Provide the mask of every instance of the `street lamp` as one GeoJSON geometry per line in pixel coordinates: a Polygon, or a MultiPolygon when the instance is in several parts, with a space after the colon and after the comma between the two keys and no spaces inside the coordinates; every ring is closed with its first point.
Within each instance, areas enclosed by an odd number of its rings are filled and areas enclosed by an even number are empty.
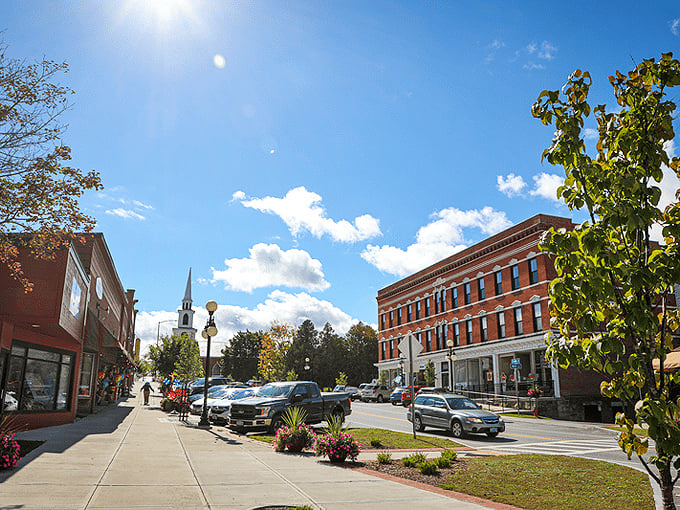
{"type": "Polygon", "coordinates": [[[159,344],[160,338],[160,326],[163,322],[164,323],[174,322],[174,319],[171,319],[167,320],[159,321],[157,325],[157,345],[159,344]]]}
{"type": "Polygon", "coordinates": [[[310,360],[307,356],[305,359],[304,371],[305,369],[305,377],[308,381],[309,377],[308,373],[309,375],[310,366],[309,364],[310,360]]]}
{"type": "Polygon", "coordinates": [[[448,350],[448,354],[447,358],[449,362],[449,368],[450,388],[451,392],[454,392],[453,364],[452,362],[456,360],[456,356],[453,350],[454,343],[453,340],[448,340],[447,343],[448,350]]]}
{"type": "Polygon", "coordinates": [[[205,326],[202,332],[202,336],[207,340],[206,355],[205,367],[204,386],[203,405],[202,412],[198,427],[209,429],[210,425],[207,414],[208,410],[207,402],[208,398],[209,373],[210,359],[210,352],[211,338],[217,335],[218,331],[215,325],[213,315],[218,307],[217,303],[212,300],[206,303],[206,309],[209,313],[209,317],[205,326]]]}

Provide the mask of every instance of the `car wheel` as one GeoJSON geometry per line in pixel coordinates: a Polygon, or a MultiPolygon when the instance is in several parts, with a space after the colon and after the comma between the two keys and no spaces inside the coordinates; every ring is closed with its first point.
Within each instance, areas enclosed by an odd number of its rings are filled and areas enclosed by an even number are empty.
{"type": "Polygon", "coordinates": [[[422,420],[420,416],[416,415],[414,419],[414,424],[417,431],[421,431],[422,432],[425,428],[422,422],[422,420]]]}
{"type": "Polygon", "coordinates": [[[341,423],[344,423],[345,418],[345,414],[344,409],[341,408],[337,408],[337,409],[333,411],[332,415],[339,419],[341,423]]]}
{"type": "Polygon", "coordinates": [[[497,437],[499,433],[497,432],[487,432],[486,434],[489,438],[493,438],[497,437]]]}
{"type": "Polygon", "coordinates": [[[281,416],[277,414],[272,420],[270,427],[270,432],[271,434],[275,434],[280,427],[284,426],[284,422],[281,416]]]}
{"type": "Polygon", "coordinates": [[[461,422],[457,420],[454,420],[451,425],[451,432],[453,436],[454,437],[458,438],[463,437],[464,433],[464,430],[461,422]]]}
{"type": "Polygon", "coordinates": [[[391,402],[393,406],[397,406],[397,402],[395,401],[393,401],[391,402]]]}
{"type": "Polygon", "coordinates": [[[378,395],[377,400],[378,403],[382,403],[384,400],[382,395],[378,395]]]}

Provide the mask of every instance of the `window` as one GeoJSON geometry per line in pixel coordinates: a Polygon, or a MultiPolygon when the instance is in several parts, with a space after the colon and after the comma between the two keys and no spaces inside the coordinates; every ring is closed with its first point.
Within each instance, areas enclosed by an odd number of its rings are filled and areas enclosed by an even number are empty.
{"type": "Polygon", "coordinates": [[[451,295],[452,293],[452,308],[454,309],[458,307],[458,294],[457,287],[453,287],[452,290],[451,295]]]}
{"type": "Polygon", "coordinates": [[[469,282],[464,284],[464,301],[466,305],[471,303],[471,286],[469,282]]]}
{"type": "Polygon", "coordinates": [[[431,330],[427,330],[425,333],[425,339],[426,343],[425,344],[425,348],[426,352],[430,352],[432,350],[431,347],[431,330]]]}
{"type": "Polygon", "coordinates": [[[80,378],[80,382],[78,390],[78,395],[80,396],[87,397],[91,396],[91,392],[92,372],[94,361],[94,354],[83,353],[81,373],[80,378]]]}
{"type": "Polygon", "coordinates": [[[502,275],[501,271],[499,271],[495,273],[495,294],[500,296],[503,292],[502,283],[502,275]]]}
{"type": "Polygon", "coordinates": [[[441,332],[442,326],[441,328],[439,324],[435,328],[436,348],[438,350],[442,349],[441,342],[441,332]]]}
{"type": "Polygon", "coordinates": [[[428,298],[426,298],[422,301],[424,301],[424,315],[425,317],[429,317],[430,313],[430,299],[428,298]]]}
{"type": "Polygon", "coordinates": [[[497,322],[498,334],[498,338],[505,338],[506,334],[505,323],[505,313],[506,312],[502,311],[497,313],[497,322]]]}
{"type": "Polygon", "coordinates": [[[189,317],[189,315],[188,314],[184,314],[183,317],[183,325],[188,325],[189,317]]]}
{"type": "Polygon", "coordinates": [[[537,262],[535,258],[528,260],[529,270],[529,276],[530,284],[533,284],[538,283],[538,277],[537,262]]]}
{"type": "Polygon", "coordinates": [[[440,292],[440,312],[445,312],[446,310],[446,292],[443,288],[440,292]]]}
{"type": "Polygon", "coordinates": [[[481,300],[480,301],[485,299],[485,284],[484,279],[483,277],[478,279],[478,300],[481,300]]]}
{"type": "Polygon", "coordinates": [[[453,326],[453,338],[454,344],[455,346],[459,346],[460,340],[460,332],[459,323],[454,323],[453,326]]]}
{"type": "Polygon", "coordinates": [[[435,314],[438,314],[439,312],[439,294],[440,293],[436,292],[433,294],[434,304],[435,314]]]}
{"type": "Polygon", "coordinates": [[[34,346],[13,342],[8,369],[7,384],[7,390],[18,402],[18,410],[25,411],[62,411],[70,409],[72,397],[71,381],[75,356],[64,351],[46,350],[42,347],[34,346]]]}
{"type": "Polygon", "coordinates": [[[470,319],[466,321],[466,343],[468,344],[472,344],[472,320],[470,319]]]}
{"type": "Polygon", "coordinates": [[[442,342],[442,348],[447,347],[447,330],[448,326],[445,324],[441,326],[442,342]]]}
{"type": "Polygon", "coordinates": [[[397,310],[397,325],[401,325],[402,321],[402,309],[400,306],[397,310]]]}
{"type": "Polygon", "coordinates": [[[488,339],[487,326],[487,318],[488,317],[484,316],[480,318],[481,337],[481,341],[487,341],[488,339]]]}
{"type": "Polygon", "coordinates": [[[409,304],[407,306],[407,322],[411,322],[412,318],[412,306],[413,305],[409,304]]]}
{"type": "Polygon", "coordinates": [[[416,312],[415,319],[418,320],[420,319],[421,315],[421,303],[422,302],[418,301],[416,303],[416,312]]]}
{"type": "Polygon", "coordinates": [[[386,342],[381,342],[381,359],[386,359],[386,342]]]}
{"type": "Polygon", "coordinates": [[[518,307],[514,309],[514,313],[515,333],[517,335],[521,335],[523,334],[523,330],[522,315],[521,307],[518,307]]]}
{"type": "Polygon", "coordinates": [[[517,265],[513,265],[515,266],[511,266],[511,284],[512,290],[516,290],[519,289],[520,285],[519,278],[519,269],[517,265]]]}
{"type": "Polygon", "coordinates": [[[390,311],[389,314],[389,327],[392,328],[393,326],[393,311],[390,311]]]}
{"type": "Polygon", "coordinates": [[[385,328],[385,313],[381,314],[381,329],[384,330],[385,328]]]}
{"type": "Polygon", "coordinates": [[[542,328],[541,305],[540,302],[538,302],[533,304],[532,310],[533,320],[533,327],[535,332],[540,331],[544,328],[542,328]]]}

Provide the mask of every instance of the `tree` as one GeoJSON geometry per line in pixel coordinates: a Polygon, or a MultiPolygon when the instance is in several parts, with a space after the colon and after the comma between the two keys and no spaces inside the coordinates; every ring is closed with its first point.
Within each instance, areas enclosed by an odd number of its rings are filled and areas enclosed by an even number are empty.
{"type": "Polygon", "coordinates": [[[192,381],[202,376],[204,372],[201,361],[198,343],[193,339],[184,333],[179,340],[180,345],[178,357],[175,362],[175,371],[180,379],[185,382],[192,381]]]}
{"type": "Polygon", "coordinates": [[[375,368],[374,364],[378,362],[378,341],[376,331],[370,326],[360,322],[350,328],[345,336],[346,350],[346,372],[349,380],[357,385],[363,382],[371,381],[375,376],[375,368]]]}
{"type": "Polygon", "coordinates": [[[258,368],[259,373],[263,380],[268,382],[273,381],[280,381],[285,379],[288,373],[285,362],[286,356],[296,332],[295,328],[286,324],[282,324],[275,321],[272,324],[269,331],[262,336],[262,348],[259,355],[258,368]]]}
{"type": "Polygon", "coordinates": [[[66,127],[58,121],[68,106],[67,98],[73,91],[57,83],[58,74],[67,72],[68,64],[45,60],[32,64],[6,57],[6,45],[0,40],[0,263],[7,265],[11,275],[23,285],[25,292],[31,292],[33,285],[25,274],[18,259],[20,247],[28,247],[34,257],[51,259],[57,250],[68,246],[77,239],[79,232],[89,233],[95,226],[95,219],[80,212],[77,200],[86,190],[102,190],[100,176],[96,171],[84,172],[66,165],[71,158],[69,147],[60,144],[59,139],[66,127]]]}
{"type": "Polygon", "coordinates": [[[565,181],[557,193],[570,209],[585,209],[589,218],[571,231],[550,229],[542,240],[540,248],[553,256],[557,277],[550,285],[552,333],[548,337],[548,356],[561,367],[576,366],[601,372],[605,378],[601,385],[601,395],[629,403],[633,409],[634,421],[619,413],[615,420],[627,429],[618,435],[618,443],[630,458],[634,452],[661,488],[665,509],[674,509],[672,468],[680,469],[680,406],[677,399],[680,370],[664,370],[665,356],[673,346],[673,332],[680,324],[671,289],[680,278],[680,193],[676,192],[675,201],[663,209],[659,205],[662,182],[679,174],[680,158],[670,158],[663,146],[674,138],[673,115],[676,105],[666,98],[667,88],[680,85],[680,64],[669,52],[657,60],[644,60],[625,76],[619,72],[609,78],[620,112],[607,113],[605,105],[595,107],[599,138],[594,159],[587,154],[582,136],[584,120],[592,111],[587,99],[592,80],[589,73],[577,70],[569,78],[561,94],[557,91],[542,91],[531,112],[546,125],[554,123],[556,130],[552,143],[542,154],[549,163],[565,167],[565,181]],[[656,454],[644,460],[649,442],[634,433],[634,422],[648,426],[648,434],[655,442],[656,454]],[[662,230],[663,244],[654,243],[651,236],[654,229],[662,230]],[[653,360],[660,365],[655,373],[653,360]]]}
{"type": "Polygon", "coordinates": [[[346,345],[345,341],[340,335],[336,334],[331,325],[327,322],[319,336],[319,346],[317,350],[316,359],[317,370],[315,379],[322,388],[332,387],[335,380],[333,376],[345,368],[347,358],[346,345]]]}
{"type": "Polygon", "coordinates": [[[263,331],[253,332],[246,330],[245,332],[239,331],[230,341],[229,345],[222,350],[222,375],[230,374],[235,380],[242,381],[246,381],[257,375],[258,371],[258,363],[260,352],[262,348],[262,339],[264,335],[263,331]]]}
{"type": "Polygon", "coordinates": [[[429,360],[426,365],[424,371],[423,376],[427,386],[433,386],[435,381],[435,367],[433,361],[429,360]]]}
{"type": "Polygon", "coordinates": [[[191,338],[186,334],[161,337],[159,345],[151,345],[149,356],[154,371],[164,378],[177,371],[178,363],[180,361],[182,370],[187,370],[186,376],[190,373],[194,374],[194,378],[203,376],[203,369],[200,364],[200,357],[198,357],[198,346],[195,340],[191,338]],[[195,345],[195,354],[198,358],[198,372],[191,371],[192,359],[194,348],[195,345]]]}
{"type": "Polygon", "coordinates": [[[306,319],[298,328],[286,355],[286,369],[295,371],[298,374],[304,374],[303,377],[316,380],[313,374],[319,370],[318,361],[316,357],[316,353],[318,345],[318,334],[312,321],[306,319]],[[306,357],[313,361],[309,370],[304,370],[306,357]]]}
{"type": "Polygon", "coordinates": [[[340,372],[338,376],[335,380],[335,384],[338,385],[343,386],[347,385],[347,376],[344,372],[340,372]]]}

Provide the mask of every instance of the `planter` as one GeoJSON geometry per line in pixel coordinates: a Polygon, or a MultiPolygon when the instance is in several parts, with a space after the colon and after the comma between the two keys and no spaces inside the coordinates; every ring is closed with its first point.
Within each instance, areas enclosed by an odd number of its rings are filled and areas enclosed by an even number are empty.
{"type": "Polygon", "coordinates": [[[329,461],[332,463],[340,463],[345,462],[347,455],[347,453],[343,451],[344,452],[333,453],[335,454],[329,454],[329,461]]]}

